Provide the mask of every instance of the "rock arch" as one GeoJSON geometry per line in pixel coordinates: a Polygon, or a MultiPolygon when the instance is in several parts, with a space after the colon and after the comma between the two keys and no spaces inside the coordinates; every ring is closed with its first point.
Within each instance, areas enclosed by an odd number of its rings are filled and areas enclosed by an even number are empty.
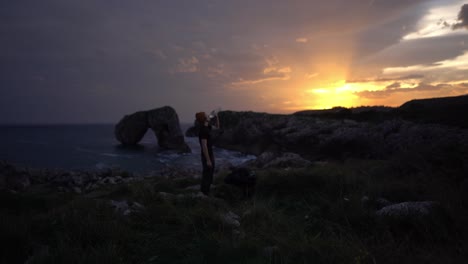
{"type": "Polygon", "coordinates": [[[161,148],[178,150],[184,152],[190,152],[190,149],[184,140],[184,137],[180,127],[178,115],[172,107],[167,106],[146,111],[136,112],[130,115],[126,115],[116,124],[114,132],[117,140],[126,146],[134,146],[138,144],[144,136],[149,128],[152,130],[157,139],[158,144],[161,148]]]}

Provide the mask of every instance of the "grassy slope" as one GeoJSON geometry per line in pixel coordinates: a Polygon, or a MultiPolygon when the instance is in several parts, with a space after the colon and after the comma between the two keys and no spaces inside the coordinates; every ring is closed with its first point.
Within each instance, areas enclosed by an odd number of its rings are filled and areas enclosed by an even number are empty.
{"type": "Polygon", "coordinates": [[[172,193],[186,193],[185,187],[199,183],[194,179],[152,179],[127,185],[113,186],[88,195],[73,195],[39,190],[23,194],[1,193],[0,225],[1,241],[0,263],[23,263],[28,256],[33,256],[28,263],[397,263],[460,263],[467,257],[466,236],[467,205],[464,191],[445,176],[445,168],[435,170],[396,160],[381,161],[349,160],[343,163],[326,163],[305,169],[287,169],[259,170],[257,191],[253,199],[243,199],[239,189],[221,183],[225,172],[220,173],[214,195],[219,198],[202,199],[189,197],[165,201],[158,193],[162,191],[172,193]],[[393,202],[412,200],[438,200],[448,212],[449,223],[437,220],[432,222],[410,223],[406,226],[396,226],[379,220],[367,209],[360,204],[363,195],[386,198],[393,202]],[[115,212],[109,205],[108,200],[121,198],[139,202],[147,209],[126,217],[115,212]],[[221,220],[220,214],[230,211],[241,216],[239,233],[221,220]]]}

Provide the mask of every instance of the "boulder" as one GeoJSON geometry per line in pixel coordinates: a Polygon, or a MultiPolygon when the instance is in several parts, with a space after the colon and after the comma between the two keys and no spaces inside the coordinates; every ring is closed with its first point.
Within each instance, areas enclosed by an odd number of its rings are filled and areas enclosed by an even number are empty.
{"type": "Polygon", "coordinates": [[[263,152],[262,154],[258,156],[256,162],[258,162],[258,164],[263,166],[264,165],[276,158],[278,157],[278,154],[277,154],[273,152],[263,152]]]}
{"type": "Polygon", "coordinates": [[[388,226],[391,233],[397,237],[403,237],[406,239],[416,239],[419,241],[448,241],[452,239],[456,231],[454,228],[454,220],[445,208],[440,203],[432,201],[421,201],[419,202],[404,202],[383,207],[383,208],[375,212],[377,218],[388,226]]]}
{"type": "Polygon", "coordinates": [[[129,215],[131,212],[130,206],[126,200],[118,201],[114,200],[110,200],[110,204],[113,208],[114,206],[115,211],[120,213],[124,215],[129,215]]]}
{"type": "Polygon", "coordinates": [[[141,111],[128,115],[124,116],[116,126],[114,131],[116,139],[125,146],[136,146],[141,140],[149,128],[153,131],[157,139],[158,145],[162,148],[176,150],[183,152],[190,152],[190,149],[184,140],[184,137],[180,127],[178,116],[174,109],[168,106],[163,107],[145,111],[141,111]]]}
{"type": "Polygon", "coordinates": [[[240,227],[240,217],[236,214],[231,211],[230,211],[226,213],[221,215],[221,218],[222,220],[225,224],[233,227],[236,228],[240,227]]]}
{"type": "Polygon", "coordinates": [[[129,215],[129,214],[145,210],[147,208],[141,204],[137,202],[133,202],[125,200],[121,200],[119,201],[115,200],[111,200],[109,201],[111,206],[114,207],[115,212],[119,213],[125,216],[129,215]]]}
{"type": "Polygon", "coordinates": [[[376,210],[376,215],[380,217],[399,218],[404,219],[402,218],[415,217],[424,217],[429,216],[434,213],[439,206],[439,204],[435,202],[431,201],[424,201],[420,202],[404,202],[396,204],[389,205],[384,207],[377,211],[376,210]]]}
{"type": "Polygon", "coordinates": [[[287,167],[300,168],[309,166],[312,164],[309,160],[303,159],[300,155],[293,153],[283,153],[282,155],[274,159],[263,165],[264,168],[289,168],[287,167]]]}

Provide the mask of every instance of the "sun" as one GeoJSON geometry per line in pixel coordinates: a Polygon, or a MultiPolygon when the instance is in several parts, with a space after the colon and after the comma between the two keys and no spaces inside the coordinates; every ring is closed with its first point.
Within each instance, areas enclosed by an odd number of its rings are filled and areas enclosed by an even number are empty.
{"type": "Polygon", "coordinates": [[[306,91],[309,95],[308,102],[306,107],[310,109],[330,109],[334,107],[352,107],[356,105],[358,98],[353,92],[353,88],[351,84],[347,84],[344,80],[339,80],[341,81],[336,82],[337,86],[332,87],[320,88],[316,88],[310,89],[306,91]]]}

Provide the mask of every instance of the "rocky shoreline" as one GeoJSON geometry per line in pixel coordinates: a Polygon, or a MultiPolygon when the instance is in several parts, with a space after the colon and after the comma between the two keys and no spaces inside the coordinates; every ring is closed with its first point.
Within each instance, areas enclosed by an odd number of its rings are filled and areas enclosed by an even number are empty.
{"type": "MultiPolygon", "coordinates": [[[[201,171],[179,168],[168,168],[162,171],[156,171],[145,174],[133,173],[116,168],[108,168],[90,171],[55,169],[43,169],[23,167],[4,161],[0,161],[0,191],[5,191],[13,193],[20,193],[35,192],[39,187],[44,192],[73,193],[79,195],[85,195],[94,191],[111,186],[126,185],[152,179],[164,178],[173,181],[189,181],[200,178],[201,171]]],[[[363,196],[361,200],[362,207],[373,211],[377,217],[391,218],[426,217],[432,216],[441,206],[435,201],[408,201],[400,203],[393,203],[384,198],[363,196]]],[[[319,162],[313,163],[293,153],[284,153],[279,155],[271,152],[265,152],[256,159],[247,162],[239,167],[251,171],[257,171],[303,169],[311,168],[315,166],[322,166],[327,163],[319,162]]],[[[110,204],[117,211],[125,215],[135,211],[141,210],[145,207],[137,202],[129,202],[125,200],[118,201],[110,200],[110,204]]],[[[195,192],[188,195],[182,194],[173,194],[165,192],[159,192],[160,197],[171,200],[184,199],[188,197],[204,199],[208,198],[198,192],[199,184],[184,188],[195,192]]],[[[229,166],[220,168],[214,178],[224,178],[229,171],[233,172],[237,169],[229,166]]],[[[350,201],[345,196],[344,201],[350,201]]],[[[216,184],[211,187],[216,189],[216,184]]]]}
{"type": "MultiPolygon", "coordinates": [[[[201,173],[200,169],[193,169],[177,167],[169,167],[161,170],[144,173],[130,172],[117,167],[109,167],[91,170],[70,170],[57,168],[53,169],[49,168],[32,168],[11,163],[7,161],[0,161],[0,190],[9,190],[17,192],[26,192],[31,188],[38,186],[47,187],[52,191],[82,193],[87,193],[108,185],[112,185],[123,184],[140,181],[149,178],[161,177],[174,179],[181,178],[201,178],[201,173]]],[[[310,166],[313,163],[293,153],[279,153],[265,152],[256,159],[248,161],[238,166],[254,169],[279,168],[300,168],[310,166]]],[[[216,172],[219,174],[230,169],[233,166],[228,162],[217,165],[216,172]]]]}
{"type": "MultiPolygon", "coordinates": [[[[222,130],[216,130],[212,132],[214,145],[221,148],[234,150],[259,156],[264,152],[279,153],[291,152],[298,154],[311,161],[322,160],[344,160],[350,158],[385,159],[405,152],[409,150],[428,149],[436,150],[448,146],[454,146],[461,149],[468,148],[468,129],[443,125],[434,123],[422,124],[398,118],[376,122],[364,121],[356,121],[352,119],[329,119],[305,115],[277,115],[261,113],[224,111],[219,113],[220,120],[223,120],[222,130]]],[[[195,136],[196,128],[191,128],[186,132],[186,136],[195,136]]]]}

